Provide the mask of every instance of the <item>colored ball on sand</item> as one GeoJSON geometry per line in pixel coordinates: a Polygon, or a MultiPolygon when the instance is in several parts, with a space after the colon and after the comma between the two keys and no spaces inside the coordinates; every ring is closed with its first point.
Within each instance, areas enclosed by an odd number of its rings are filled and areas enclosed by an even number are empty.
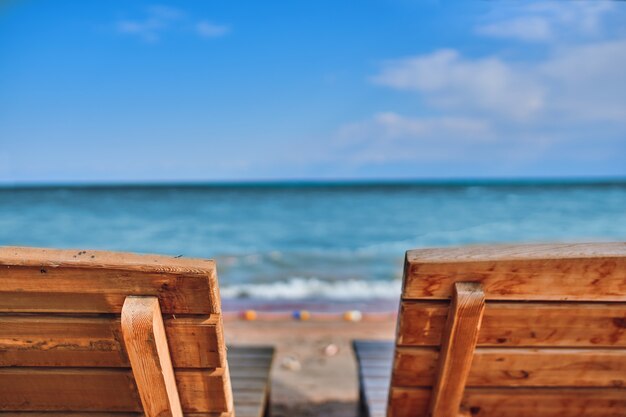
{"type": "Polygon", "coordinates": [[[344,314],[344,320],[348,321],[357,322],[361,320],[362,318],[362,314],[360,311],[356,310],[349,310],[351,311],[346,311],[344,314]]]}
{"type": "Polygon", "coordinates": [[[245,310],[242,315],[245,320],[252,321],[257,319],[257,312],[253,310],[245,310]]]}
{"type": "Polygon", "coordinates": [[[305,310],[297,310],[292,313],[292,317],[297,320],[304,321],[306,321],[310,319],[311,315],[309,311],[305,310]]]}

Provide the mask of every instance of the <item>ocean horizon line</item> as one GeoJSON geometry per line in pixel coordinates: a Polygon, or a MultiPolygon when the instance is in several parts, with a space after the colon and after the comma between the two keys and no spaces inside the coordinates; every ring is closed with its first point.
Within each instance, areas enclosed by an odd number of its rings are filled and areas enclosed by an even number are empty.
{"type": "Polygon", "coordinates": [[[492,178],[467,178],[389,179],[293,179],[243,180],[189,181],[170,181],[166,180],[150,181],[92,181],[24,182],[0,183],[0,190],[27,190],[67,188],[76,189],[142,189],[175,188],[204,189],[237,188],[241,189],[252,188],[282,189],[297,188],[345,188],[400,187],[434,188],[445,187],[469,187],[476,186],[493,187],[580,186],[626,186],[626,177],[519,177],[513,178],[496,177],[492,178]]]}

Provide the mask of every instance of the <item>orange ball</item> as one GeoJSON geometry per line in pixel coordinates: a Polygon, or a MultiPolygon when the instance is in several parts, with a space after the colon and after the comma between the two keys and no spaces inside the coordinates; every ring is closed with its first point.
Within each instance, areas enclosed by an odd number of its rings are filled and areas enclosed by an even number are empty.
{"type": "Polygon", "coordinates": [[[243,312],[242,316],[244,319],[249,321],[253,321],[257,319],[257,312],[253,310],[247,310],[243,312]]]}

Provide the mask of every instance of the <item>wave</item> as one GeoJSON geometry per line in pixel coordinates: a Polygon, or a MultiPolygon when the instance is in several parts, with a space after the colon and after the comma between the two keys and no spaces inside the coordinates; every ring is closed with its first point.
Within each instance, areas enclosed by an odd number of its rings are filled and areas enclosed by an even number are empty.
{"type": "Polygon", "coordinates": [[[300,300],[314,298],[318,298],[334,300],[358,300],[391,298],[398,299],[401,289],[401,280],[387,281],[367,281],[359,280],[325,281],[315,278],[294,277],[284,281],[259,284],[242,284],[226,286],[219,289],[223,298],[249,298],[267,300],[300,300]]]}

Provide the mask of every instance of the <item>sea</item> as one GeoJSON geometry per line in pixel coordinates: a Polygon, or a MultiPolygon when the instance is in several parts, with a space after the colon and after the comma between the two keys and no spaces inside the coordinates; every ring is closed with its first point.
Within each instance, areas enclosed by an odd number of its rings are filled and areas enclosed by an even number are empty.
{"type": "Polygon", "coordinates": [[[408,249],[496,243],[626,241],[626,181],[503,181],[494,181],[234,183],[218,184],[161,184],[6,186],[0,187],[0,245],[112,250],[216,259],[222,298],[238,306],[247,302],[284,303],[324,302],[328,304],[362,303],[398,299],[404,254],[408,249]]]}

